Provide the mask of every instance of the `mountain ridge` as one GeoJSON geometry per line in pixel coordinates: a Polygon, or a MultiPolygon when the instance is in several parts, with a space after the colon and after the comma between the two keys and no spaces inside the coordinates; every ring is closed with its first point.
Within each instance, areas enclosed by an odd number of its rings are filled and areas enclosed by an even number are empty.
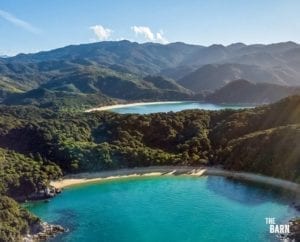
{"type": "Polygon", "coordinates": [[[7,58],[0,58],[0,102],[12,95],[16,98],[20,94],[40,88],[49,89],[50,92],[61,92],[59,96],[66,92],[68,97],[73,93],[86,95],[99,93],[101,99],[101,93],[111,98],[130,100],[158,100],[162,98],[179,99],[191,98],[196,94],[202,96],[206,91],[213,92],[236,79],[245,79],[254,83],[268,83],[292,86],[300,85],[300,45],[293,42],[285,42],[266,45],[260,44],[248,45],[241,43],[234,43],[226,46],[217,44],[208,46],[190,45],[179,42],[164,45],[156,43],[140,43],[125,41],[108,41],[86,44],[68,46],[52,50],[29,54],[20,54],[16,56],[7,58]],[[156,77],[156,80],[146,81],[148,76],[156,77]],[[171,89],[162,88],[162,82],[168,85],[171,89]],[[107,73],[99,79],[99,72],[107,73]],[[160,83],[156,86],[158,79],[160,83]],[[106,82],[105,86],[100,86],[106,82]]]}
{"type": "Polygon", "coordinates": [[[275,84],[265,83],[252,83],[248,81],[243,79],[239,79],[231,82],[219,89],[218,89],[212,93],[208,94],[205,98],[206,101],[214,103],[227,103],[231,104],[236,103],[262,104],[267,104],[276,102],[282,99],[291,95],[300,94],[300,86],[296,87],[284,86],[275,84]]]}

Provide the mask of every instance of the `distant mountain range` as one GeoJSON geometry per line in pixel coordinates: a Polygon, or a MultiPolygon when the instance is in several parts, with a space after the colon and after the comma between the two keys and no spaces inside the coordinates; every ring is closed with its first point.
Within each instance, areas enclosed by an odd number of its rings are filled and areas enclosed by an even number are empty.
{"type": "Polygon", "coordinates": [[[206,96],[206,101],[214,103],[242,103],[263,104],[272,103],[291,95],[296,95],[296,94],[300,95],[300,87],[296,87],[284,86],[274,84],[266,83],[252,83],[248,81],[240,79],[241,80],[236,80],[231,82],[225,86],[206,96]]]}
{"type": "MultiPolygon", "coordinates": [[[[72,96],[80,102],[83,97],[88,101],[90,96],[93,102],[83,102],[89,105],[96,105],[103,102],[103,100],[110,101],[115,99],[130,100],[166,100],[193,99],[203,97],[205,93],[218,90],[234,80],[245,79],[252,83],[268,83],[277,85],[277,91],[282,86],[300,86],[300,44],[289,42],[266,45],[246,45],[242,43],[236,43],[228,46],[214,45],[208,47],[178,43],[173,43],[166,45],[151,43],[140,44],[127,41],[108,41],[97,43],[68,46],[50,51],[45,51],[33,54],[20,54],[14,57],[0,58],[0,99],[7,104],[40,103],[41,94],[54,97],[59,96],[63,99],[72,96]],[[35,97],[33,93],[39,93],[39,97],[35,97]]],[[[266,98],[260,97],[258,102],[275,99],[270,92],[265,92],[266,98]]],[[[267,84],[256,86],[256,90],[267,84]]],[[[234,89],[236,85],[226,87],[234,89]]],[[[283,87],[284,90],[294,89],[283,87]]]]}
{"type": "Polygon", "coordinates": [[[282,70],[277,67],[272,69],[261,66],[256,65],[236,64],[230,64],[209,64],[202,66],[196,70],[181,78],[178,82],[183,86],[192,90],[196,92],[200,92],[204,90],[212,91],[224,86],[233,80],[240,79],[245,79],[250,81],[254,83],[269,83],[283,85],[299,85],[300,83],[298,78],[298,74],[293,74],[287,70],[282,70]]]}

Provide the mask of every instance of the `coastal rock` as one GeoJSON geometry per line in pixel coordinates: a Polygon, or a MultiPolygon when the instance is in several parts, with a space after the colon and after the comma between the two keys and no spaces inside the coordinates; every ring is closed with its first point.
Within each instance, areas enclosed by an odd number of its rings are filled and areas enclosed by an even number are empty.
{"type": "Polygon", "coordinates": [[[41,222],[32,226],[30,233],[23,237],[23,242],[30,242],[45,241],[50,238],[53,237],[54,237],[58,234],[65,232],[69,231],[68,230],[59,225],[57,225],[49,224],[45,222],[41,222]]]}
{"type": "Polygon", "coordinates": [[[289,234],[286,235],[282,234],[279,236],[279,238],[281,241],[290,242],[299,242],[300,240],[300,218],[293,218],[295,219],[291,219],[289,222],[290,231],[289,234]]]}
{"type": "Polygon", "coordinates": [[[30,194],[31,195],[21,196],[15,197],[16,200],[20,202],[24,202],[38,200],[42,200],[49,199],[54,197],[62,192],[62,189],[53,187],[54,186],[50,186],[43,189],[41,189],[35,192],[30,194]]]}
{"type": "Polygon", "coordinates": [[[296,218],[298,219],[294,219],[289,221],[290,227],[290,231],[289,238],[293,239],[295,241],[300,241],[300,218],[296,218]]]}

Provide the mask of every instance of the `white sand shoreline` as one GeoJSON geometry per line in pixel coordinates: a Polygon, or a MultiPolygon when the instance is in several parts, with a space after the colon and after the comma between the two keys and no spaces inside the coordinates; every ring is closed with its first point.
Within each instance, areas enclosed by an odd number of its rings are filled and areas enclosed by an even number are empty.
{"type": "Polygon", "coordinates": [[[64,177],[60,180],[55,181],[51,181],[51,185],[57,188],[63,188],[71,186],[114,179],[130,178],[150,176],[165,176],[180,175],[201,176],[208,175],[229,177],[241,180],[250,181],[267,184],[278,187],[293,191],[293,192],[300,193],[300,185],[292,182],[276,178],[264,176],[263,175],[243,172],[228,171],[220,168],[208,167],[192,167],[180,166],[176,167],[172,166],[154,166],[150,167],[146,167],[127,169],[123,169],[108,171],[99,172],[83,173],[68,175],[64,177]]]}
{"type": "Polygon", "coordinates": [[[85,111],[85,112],[102,111],[114,109],[118,108],[131,107],[136,106],[153,105],[158,104],[156,105],[163,104],[172,104],[181,103],[184,101],[159,101],[157,102],[138,102],[134,103],[120,104],[109,105],[100,107],[92,108],[85,111]]]}

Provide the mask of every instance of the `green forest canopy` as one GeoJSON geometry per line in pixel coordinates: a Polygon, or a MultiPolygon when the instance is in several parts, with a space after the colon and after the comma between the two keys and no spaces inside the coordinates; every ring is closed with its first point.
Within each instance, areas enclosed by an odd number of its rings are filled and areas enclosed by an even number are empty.
{"type": "Polygon", "coordinates": [[[127,167],[158,165],[222,165],[225,169],[252,172],[285,179],[300,183],[300,151],[298,147],[300,140],[300,96],[293,96],[271,105],[251,109],[214,111],[188,110],[176,113],[172,112],[143,115],[130,114],[122,115],[110,112],[76,113],[56,112],[29,106],[0,106],[0,127],[1,203],[0,217],[3,224],[0,229],[1,237],[9,241],[13,238],[19,238],[36,218],[23,211],[13,200],[30,194],[48,186],[50,180],[58,178],[63,174],[87,171],[97,171],[127,167]]]}

